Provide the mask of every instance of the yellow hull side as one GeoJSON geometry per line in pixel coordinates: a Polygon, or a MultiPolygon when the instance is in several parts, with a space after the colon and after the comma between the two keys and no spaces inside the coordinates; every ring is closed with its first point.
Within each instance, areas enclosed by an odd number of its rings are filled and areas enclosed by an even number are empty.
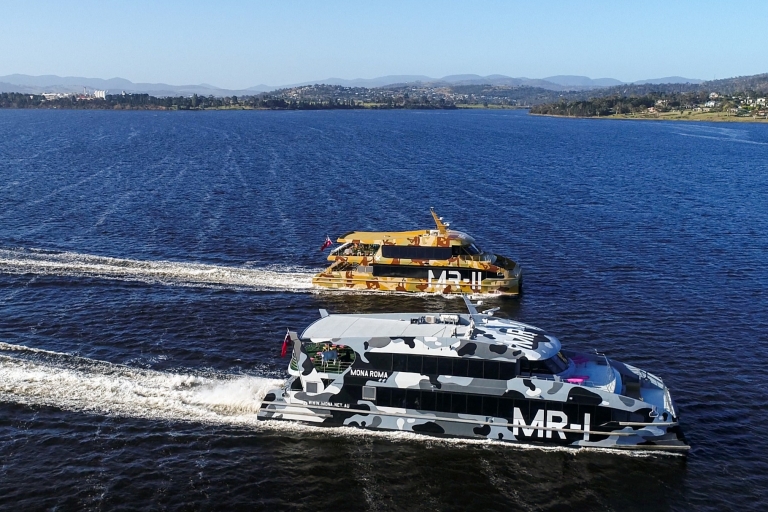
{"type": "Polygon", "coordinates": [[[314,286],[333,289],[358,290],[372,290],[377,291],[452,294],[494,294],[514,296],[518,296],[521,291],[522,276],[502,279],[486,279],[474,285],[466,282],[454,283],[456,282],[438,283],[433,280],[431,284],[425,279],[394,277],[380,277],[367,273],[351,271],[326,271],[313,277],[312,282],[314,286]]]}

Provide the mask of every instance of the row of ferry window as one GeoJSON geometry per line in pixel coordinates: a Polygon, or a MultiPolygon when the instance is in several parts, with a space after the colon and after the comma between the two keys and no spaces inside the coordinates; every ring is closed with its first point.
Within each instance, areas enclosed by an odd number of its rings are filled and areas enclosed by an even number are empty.
{"type": "Polygon", "coordinates": [[[436,247],[422,246],[407,246],[385,245],[382,248],[382,257],[387,258],[393,258],[417,260],[447,260],[454,256],[471,256],[481,254],[481,250],[473,244],[466,246],[436,247]]]}
{"type": "MultiPolygon", "coordinates": [[[[481,281],[492,275],[487,272],[481,271],[473,268],[457,267],[432,267],[417,265],[373,265],[372,268],[373,275],[379,277],[397,277],[410,278],[429,279],[429,272],[431,271],[435,281],[445,277],[448,270],[452,273],[449,277],[453,280],[457,272],[461,280],[466,279],[470,281],[481,281]]],[[[498,276],[498,274],[493,274],[493,276],[498,276]]]]}
{"type": "Polygon", "coordinates": [[[525,358],[521,358],[516,362],[507,362],[462,358],[383,353],[367,353],[365,356],[376,370],[388,372],[396,371],[432,375],[454,376],[500,380],[507,380],[520,376],[530,376],[534,374],[542,374],[549,375],[561,373],[568,367],[567,358],[559,353],[551,359],[536,361],[530,361],[525,358]]]}
{"type": "Polygon", "coordinates": [[[591,413],[591,425],[597,426],[610,421],[625,421],[642,422],[650,420],[644,415],[592,405],[546,401],[539,399],[516,399],[483,395],[413,389],[407,389],[380,387],[363,387],[353,386],[354,390],[345,385],[344,389],[364,400],[374,402],[377,406],[405,408],[414,410],[499,417],[511,419],[514,417],[514,408],[517,408],[526,420],[535,417],[539,410],[553,410],[566,412],[571,421],[581,421],[584,413],[591,413]]]}

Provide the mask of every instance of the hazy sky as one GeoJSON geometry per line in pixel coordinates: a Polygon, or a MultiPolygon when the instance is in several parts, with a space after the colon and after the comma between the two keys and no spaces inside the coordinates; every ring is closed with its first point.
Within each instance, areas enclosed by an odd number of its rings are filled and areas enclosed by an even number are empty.
{"type": "Polygon", "coordinates": [[[393,74],[420,74],[434,77],[467,73],[536,78],[562,74],[610,77],[626,81],[675,75],[704,79],[768,72],[768,4],[763,0],[698,1],[676,0],[654,1],[476,1],[472,2],[426,1],[301,1],[277,0],[262,2],[241,0],[197,1],[36,1],[31,3],[4,1],[0,5],[0,75],[16,73],[108,78],[121,77],[136,82],[162,82],[176,85],[206,83],[235,90],[259,84],[278,85],[328,78],[369,78],[393,74]]]}

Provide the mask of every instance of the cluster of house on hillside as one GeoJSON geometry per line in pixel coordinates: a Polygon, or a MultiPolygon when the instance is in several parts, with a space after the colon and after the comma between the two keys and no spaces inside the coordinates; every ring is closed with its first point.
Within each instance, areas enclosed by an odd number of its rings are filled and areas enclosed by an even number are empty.
{"type": "Polygon", "coordinates": [[[417,85],[411,84],[381,88],[348,87],[332,85],[314,84],[275,91],[268,93],[270,97],[298,102],[321,103],[329,103],[352,106],[371,105],[379,105],[402,106],[410,104],[431,105],[438,107],[449,107],[464,104],[488,104],[512,106],[517,106],[519,102],[500,93],[470,93],[466,94],[458,93],[447,87],[435,87],[427,85],[417,85]]]}
{"type": "MultiPolygon", "coordinates": [[[[725,96],[715,92],[711,92],[708,97],[707,101],[700,103],[688,103],[675,106],[673,110],[691,110],[695,112],[725,111],[736,116],[743,116],[768,117],[767,101],[766,97],[759,97],[755,98],[748,95],[741,95],[725,96]]],[[[654,106],[648,108],[648,113],[653,113],[671,110],[668,106],[669,100],[663,99],[659,99],[654,106]]]]}
{"type": "Polygon", "coordinates": [[[45,101],[51,101],[66,98],[72,98],[76,100],[106,99],[107,90],[97,90],[91,91],[86,88],[84,88],[82,93],[43,93],[42,95],[45,101]]]}

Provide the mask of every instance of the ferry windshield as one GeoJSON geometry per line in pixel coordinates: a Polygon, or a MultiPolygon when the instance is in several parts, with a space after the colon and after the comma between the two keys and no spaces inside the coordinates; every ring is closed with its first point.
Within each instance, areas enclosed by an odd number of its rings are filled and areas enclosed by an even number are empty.
{"type": "Polygon", "coordinates": [[[525,358],[521,358],[521,375],[544,374],[551,374],[555,375],[564,372],[569,367],[568,359],[560,351],[554,356],[546,360],[530,361],[525,358]]]}
{"type": "Polygon", "coordinates": [[[452,251],[454,256],[459,255],[465,255],[474,256],[482,254],[482,250],[477,247],[473,242],[472,244],[464,246],[453,246],[452,251]]]}
{"type": "Polygon", "coordinates": [[[569,365],[568,360],[560,351],[555,356],[545,361],[546,364],[552,372],[554,374],[558,374],[563,372],[567,369],[569,365]]]}
{"type": "Polygon", "coordinates": [[[479,248],[473,243],[466,247],[467,252],[472,255],[477,255],[482,254],[482,250],[479,248]]]}

